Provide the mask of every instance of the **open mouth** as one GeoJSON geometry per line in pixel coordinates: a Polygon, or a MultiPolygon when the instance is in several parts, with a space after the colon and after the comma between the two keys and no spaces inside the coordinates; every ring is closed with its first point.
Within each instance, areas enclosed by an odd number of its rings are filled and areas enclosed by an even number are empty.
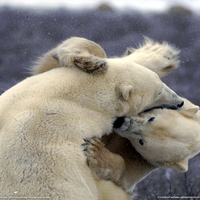
{"type": "MultiPolygon", "coordinates": [[[[177,106],[172,105],[172,106],[164,104],[157,106],[155,106],[151,108],[149,108],[139,113],[139,114],[148,112],[155,109],[167,109],[176,110],[180,108],[184,105],[184,101],[180,102],[182,103],[175,105],[177,106]]],[[[119,128],[121,127],[125,120],[125,116],[121,116],[123,117],[117,117],[113,124],[114,129],[115,128],[119,128]]]]}
{"type": "Polygon", "coordinates": [[[156,106],[145,110],[140,113],[143,113],[148,112],[155,109],[169,109],[176,110],[179,108],[175,106],[164,105],[160,105],[162,106],[156,106]]]}
{"type": "Polygon", "coordinates": [[[165,104],[158,106],[153,107],[145,110],[140,113],[143,113],[148,112],[155,109],[167,109],[176,110],[182,107],[184,103],[185,102],[182,102],[176,106],[172,105],[174,106],[167,105],[165,104]]]}

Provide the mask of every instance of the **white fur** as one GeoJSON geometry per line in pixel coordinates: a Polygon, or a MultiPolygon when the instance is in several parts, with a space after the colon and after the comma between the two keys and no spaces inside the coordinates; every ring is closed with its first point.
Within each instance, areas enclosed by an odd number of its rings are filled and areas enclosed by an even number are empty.
{"type": "Polygon", "coordinates": [[[130,140],[132,144],[141,155],[152,164],[156,166],[169,167],[175,168],[180,171],[187,171],[188,167],[188,160],[200,152],[200,116],[199,107],[184,99],[185,104],[179,111],[167,110],[168,109],[160,110],[162,109],[153,110],[147,113],[142,113],[138,116],[134,116],[126,118],[125,122],[120,129],[115,130],[118,134],[130,140]],[[138,140],[142,140],[144,144],[142,146],[138,140]],[[155,119],[148,121],[153,118],[155,119]]]}
{"type": "Polygon", "coordinates": [[[160,79],[161,78],[165,76],[170,72],[173,70],[178,68],[180,63],[178,55],[179,55],[180,51],[176,48],[174,46],[170,45],[166,42],[160,43],[154,41],[146,37],[145,38],[145,42],[137,48],[128,48],[125,54],[125,55],[127,59],[128,60],[132,61],[146,67],[155,72],[159,75],[160,79]]]}
{"type": "MultiPolygon", "coordinates": [[[[45,72],[26,79],[4,93],[0,98],[0,172],[1,176],[0,183],[0,191],[3,191],[3,195],[8,196],[12,195],[14,191],[19,191],[15,196],[28,197],[51,197],[51,199],[63,199],[76,200],[85,199],[90,200],[104,199],[103,192],[98,190],[97,180],[90,169],[87,165],[85,156],[82,151],[81,145],[84,138],[94,137],[92,136],[100,137],[111,132],[113,120],[118,116],[125,116],[137,114],[145,109],[161,104],[176,105],[182,101],[177,95],[163,84],[155,73],[123,58],[109,59],[102,58],[106,63],[106,72],[102,74],[94,75],[83,72],[75,65],[75,67],[57,67],[45,72]],[[157,95],[162,91],[162,95],[157,95]]],[[[79,47],[80,43],[75,47],[71,47],[72,52],[79,47]]],[[[78,54],[78,59],[84,60],[84,54],[82,58],[78,54]]],[[[60,63],[66,63],[63,60],[59,60],[60,63]]],[[[63,46],[61,45],[59,50],[60,53],[63,46]]],[[[76,51],[73,59],[76,60],[76,51]]]]}
{"type": "MultiPolygon", "coordinates": [[[[137,116],[126,117],[123,125],[118,129],[113,130],[119,135],[115,134],[103,138],[103,142],[105,143],[106,149],[95,149],[96,145],[89,147],[94,151],[88,151],[89,161],[95,163],[90,163],[93,171],[97,170],[99,178],[111,180],[122,187],[128,192],[132,192],[135,184],[143,179],[152,171],[159,167],[171,167],[180,171],[187,171],[188,167],[188,160],[200,152],[200,114],[199,107],[184,99],[184,106],[177,111],[164,109],[153,110],[149,112],[142,113],[137,116]],[[95,151],[103,153],[100,157],[95,151]],[[116,175],[117,170],[120,174],[116,175]],[[125,137],[123,138],[119,137],[118,135],[125,137]],[[98,167],[100,163],[102,167],[98,167]],[[111,152],[107,153],[109,149],[111,152]],[[121,159],[118,158],[120,154],[121,159]],[[124,170],[124,165],[126,166],[124,170]]],[[[151,68],[151,64],[155,63],[154,57],[158,54],[156,50],[160,49],[161,55],[167,55],[168,52],[166,46],[171,47],[164,43],[162,44],[155,43],[149,40],[145,43],[148,48],[139,47],[140,55],[134,52],[130,55],[129,60],[134,62],[135,56],[141,63],[144,59],[143,65],[157,73],[160,76],[165,76],[177,67],[178,59],[177,55],[178,51],[171,51],[172,55],[171,56],[175,58],[171,63],[173,67],[167,67],[169,63],[156,62],[154,68],[151,68]],[[152,56],[147,64],[145,59],[150,55],[152,56]],[[168,69],[162,74],[164,68],[168,69]],[[147,55],[142,53],[146,51],[147,55]],[[148,52],[151,48],[153,51],[148,52]]],[[[162,56],[160,60],[162,61],[162,56]]]]}

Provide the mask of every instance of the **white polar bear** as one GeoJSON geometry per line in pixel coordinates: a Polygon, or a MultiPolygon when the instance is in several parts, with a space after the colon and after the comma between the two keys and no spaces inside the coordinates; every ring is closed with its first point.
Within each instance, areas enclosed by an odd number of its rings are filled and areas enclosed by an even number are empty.
{"type": "Polygon", "coordinates": [[[176,111],[164,109],[157,109],[144,113],[139,114],[139,116],[134,116],[126,118],[124,123],[120,129],[116,129],[115,131],[122,136],[130,140],[131,143],[140,154],[147,160],[151,163],[156,166],[172,167],[180,171],[188,171],[188,160],[200,152],[200,116],[199,107],[184,99],[185,104],[180,111],[176,111]]]}
{"type": "MultiPolygon", "coordinates": [[[[88,139],[84,145],[89,165],[94,172],[99,178],[112,181],[127,191],[131,193],[136,183],[140,181],[148,175],[152,171],[159,167],[171,167],[181,171],[187,171],[188,167],[188,160],[200,152],[200,114],[199,107],[186,100],[183,107],[177,111],[165,109],[157,109],[141,113],[137,116],[121,118],[121,127],[114,129],[114,132],[100,140],[96,139],[88,139]]],[[[166,43],[160,44],[148,40],[141,48],[148,54],[149,49],[150,50],[149,54],[161,52],[158,56],[164,61],[166,56],[171,55],[170,67],[165,67],[162,62],[152,69],[161,76],[165,76],[172,70],[177,68],[179,61],[176,52],[179,52],[171,46],[166,46],[166,43]],[[151,48],[148,42],[152,45],[151,48]]],[[[140,64],[144,61],[140,56],[140,64]]],[[[152,64],[148,64],[147,67],[151,68],[152,64]]],[[[140,48],[136,51],[140,52],[140,48]]],[[[148,55],[144,55],[144,57],[148,57],[148,55]]],[[[132,55],[133,59],[136,56],[132,55]]]]}
{"type": "Polygon", "coordinates": [[[126,190],[128,192],[132,192],[135,184],[145,178],[152,171],[159,167],[170,167],[183,172],[188,170],[188,160],[200,152],[200,114],[199,107],[184,99],[185,104],[180,111],[176,111],[165,109],[157,109],[144,113],[139,114],[139,116],[126,117],[123,125],[119,128],[114,130],[117,135],[106,137],[102,140],[104,144],[100,141],[89,141],[87,144],[87,151],[88,161],[90,166],[98,177],[102,179],[110,180],[126,190]],[[112,145],[110,143],[112,138],[112,145]],[[96,155],[102,155],[99,157],[96,155]],[[110,162],[111,159],[114,162],[110,162]],[[128,140],[122,139],[127,138],[128,140]],[[116,172],[118,173],[116,177],[116,172]]]}
{"type": "Polygon", "coordinates": [[[0,170],[1,177],[0,182],[0,195],[7,196],[14,194],[16,198],[25,197],[60,199],[78,200],[82,199],[93,200],[109,199],[98,189],[98,181],[86,163],[86,159],[81,146],[83,138],[100,137],[111,132],[114,120],[119,116],[125,116],[137,114],[152,107],[163,106],[177,108],[183,105],[183,101],[161,81],[155,73],[141,66],[120,58],[112,59],[96,57],[88,53],[88,47],[92,43],[87,40],[79,38],[73,38],[67,41],[67,46],[58,47],[59,52],[56,56],[59,62],[69,67],[59,67],[26,79],[1,95],[0,100],[0,170]],[[97,65],[101,73],[95,75],[82,72],[78,67],[87,68],[87,64],[90,72],[90,66],[97,65]],[[80,45],[80,40],[86,47],[85,53],[80,45]],[[69,59],[66,49],[71,54],[69,59]],[[66,57],[62,54],[66,51],[66,57]]]}

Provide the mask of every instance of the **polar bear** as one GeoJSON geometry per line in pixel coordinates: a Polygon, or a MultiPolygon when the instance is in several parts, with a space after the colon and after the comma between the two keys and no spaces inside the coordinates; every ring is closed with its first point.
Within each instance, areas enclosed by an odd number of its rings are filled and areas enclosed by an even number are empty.
{"type": "MultiPolygon", "coordinates": [[[[200,114],[199,107],[184,99],[184,105],[180,110],[176,111],[165,109],[157,109],[141,113],[137,116],[128,117],[119,119],[121,127],[115,128],[113,133],[108,136],[104,136],[101,140],[95,138],[87,139],[84,144],[86,155],[88,159],[88,164],[97,176],[102,179],[111,180],[122,188],[131,193],[136,183],[143,179],[151,172],[160,166],[165,167],[171,167],[181,171],[187,171],[188,167],[188,160],[200,152],[200,136],[199,132],[200,128],[200,114]]],[[[160,44],[153,42],[148,39],[144,45],[135,51],[140,52],[141,49],[152,55],[153,53],[162,52],[158,55],[165,57],[160,59],[164,61],[167,56],[170,63],[170,67],[166,67],[161,63],[153,68],[149,65],[146,66],[160,75],[161,77],[165,76],[178,67],[178,50],[171,46],[166,46],[166,43],[160,44]]],[[[142,63],[144,59],[140,58],[140,63],[142,63]]],[[[144,55],[144,57],[148,57],[148,55],[144,55]]]]}
{"type": "MultiPolygon", "coordinates": [[[[139,65],[120,58],[114,58],[112,59],[97,57],[89,52],[87,48],[92,42],[79,38],[72,38],[67,46],[61,46],[60,50],[55,57],[63,66],[51,69],[45,72],[28,78],[13,87],[0,96],[0,172],[1,176],[0,183],[0,188],[1,196],[9,196],[13,194],[15,198],[25,198],[30,197],[44,199],[48,198],[55,199],[62,199],[77,200],[81,199],[94,200],[109,199],[100,191],[101,184],[86,163],[86,159],[81,146],[83,138],[100,137],[111,132],[113,123],[116,117],[134,115],[154,107],[166,107],[177,109],[183,105],[183,100],[165,85],[154,72],[139,65]],[[86,69],[88,64],[88,70],[93,72],[100,68],[100,72],[91,74],[82,72],[81,68],[86,69]],[[85,53],[79,42],[81,40],[86,46],[85,53]],[[70,52],[70,57],[66,53],[66,57],[62,55],[62,50],[70,52]],[[94,70],[89,68],[98,65],[94,70]],[[76,40],[78,45],[75,49],[76,40]]],[[[105,183],[112,184],[110,181],[105,183]]]]}
{"type": "Polygon", "coordinates": [[[193,104],[189,101],[185,99],[185,103],[182,109],[178,111],[176,111],[165,109],[157,109],[144,113],[142,113],[137,116],[126,117],[123,125],[108,136],[104,136],[101,140],[95,138],[89,139],[83,144],[85,148],[84,150],[88,160],[88,164],[95,174],[97,176],[102,179],[110,180],[131,194],[136,184],[147,176],[151,172],[159,167],[170,167],[183,172],[188,170],[188,160],[200,152],[200,114],[199,107],[193,104]]]}

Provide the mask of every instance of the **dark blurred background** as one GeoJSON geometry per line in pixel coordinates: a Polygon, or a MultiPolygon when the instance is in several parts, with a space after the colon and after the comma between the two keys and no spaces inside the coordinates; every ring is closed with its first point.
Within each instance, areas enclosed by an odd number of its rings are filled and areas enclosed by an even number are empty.
{"type": "MultiPolygon", "coordinates": [[[[200,91],[199,87],[200,77],[200,17],[187,8],[179,6],[172,7],[161,13],[143,13],[133,10],[122,11],[116,10],[111,6],[106,4],[102,4],[94,9],[86,10],[72,10],[61,8],[57,9],[45,10],[5,7],[0,7],[0,94],[23,79],[29,76],[28,69],[37,58],[47,51],[54,47],[62,41],[73,36],[84,37],[94,41],[102,46],[109,57],[123,55],[127,47],[135,47],[144,40],[143,36],[147,36],[159,42],[166,41],[180,49],[181,67],[163,80],[163,81],[178,94],[190,100],[195,104],[200,105],[200,91]]],[[[187,173],[181,173],[171,169],[160,169],[156,171],[137,185],[135,189],[136,195],[135,199],[142,200],[153,200],[160,199],[161,196],[167,196],[170,200],[169,196],[180,197],[175,199],[182,199],[183,196],[192,197],[186,199],[195,199],[194,197],[200,196],[200,156],[196,156],[195,158],[191,159],[189,169],[187,173]]]]}

